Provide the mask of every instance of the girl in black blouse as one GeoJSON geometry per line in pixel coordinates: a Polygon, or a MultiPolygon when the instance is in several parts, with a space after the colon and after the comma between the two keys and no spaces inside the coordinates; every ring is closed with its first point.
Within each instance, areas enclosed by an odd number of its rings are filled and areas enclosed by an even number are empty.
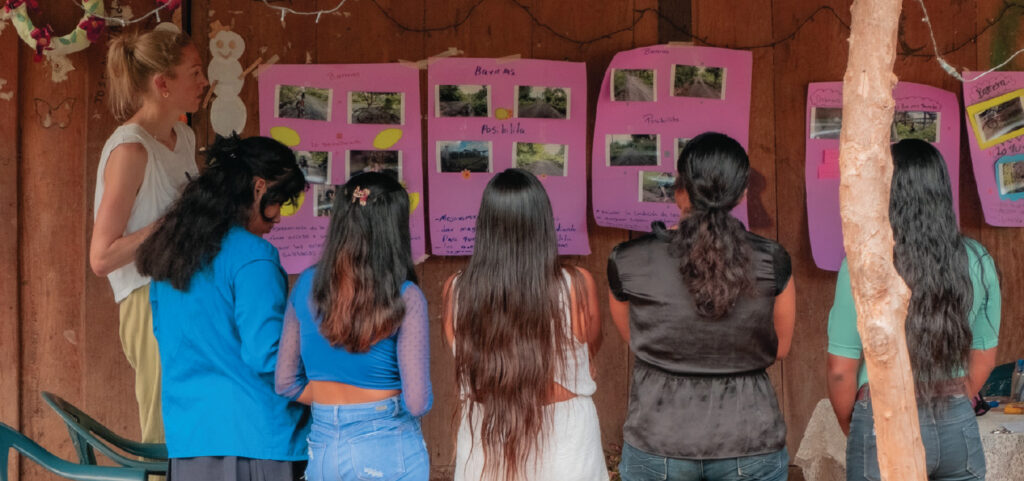
{"type": "Polygon", "coordinates": [[[741,145],[723,134],[705,133],[690,140],[678,159],[675,198],[683,214],[677,228],[670,230],[656,222],[652,234],[616,246],[609,259],[608,272],[612,318],[635,356],[620,472],[623,480],[786,480],[789,463],[785,445],[786,430],[773,388],[765,369],[788,353],[795,319],[795,292],[788,253],[777,243],[746,231],[740,221],[730,215],[746,193],[750,163],[741,145]]]}

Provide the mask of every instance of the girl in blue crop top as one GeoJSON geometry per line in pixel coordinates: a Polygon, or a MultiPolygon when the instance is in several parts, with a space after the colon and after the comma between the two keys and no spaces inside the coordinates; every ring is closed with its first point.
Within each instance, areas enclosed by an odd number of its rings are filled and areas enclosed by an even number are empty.
{"type": "Polygon", "coordinates": [[[372,479],[427,481],[429,473],[429,461],[418,419],[431,409],[432,397],[429,370],[429,330],[426,300],[417,285],[410,249],[408,193],[393,177],[378,173],[363,173],[352,178],[335,197],[329,230],[320,261],[299,276],[287,304],[276,375],[277,393],[312,406],[313,422],[308,441],[310,446],[306,480],[313,481],[372,479]]]}

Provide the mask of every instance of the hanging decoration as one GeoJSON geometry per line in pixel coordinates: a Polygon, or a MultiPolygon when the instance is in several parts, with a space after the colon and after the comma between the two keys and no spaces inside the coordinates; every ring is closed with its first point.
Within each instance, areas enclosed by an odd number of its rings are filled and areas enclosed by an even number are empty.
{"type": "Polygon", "coordinates": [[[74,30],[66,35],[55,37],[52,28],[48,25],[38,27],[34,25],[28,14],[29,11],[39,11],[38,0],[7,0],[4,4],[4,9],[8,14],[19,36],[24,42],[35,50],[34,60],[39,63],[45,57],[50,63],[53,70],[52,80],[57,83],[67,79],[67,73],[74,69],[66,56],[84,49],[97,39],[105,26],[103,0],[85,0],[82,6],[83,16],[74,30]]]}

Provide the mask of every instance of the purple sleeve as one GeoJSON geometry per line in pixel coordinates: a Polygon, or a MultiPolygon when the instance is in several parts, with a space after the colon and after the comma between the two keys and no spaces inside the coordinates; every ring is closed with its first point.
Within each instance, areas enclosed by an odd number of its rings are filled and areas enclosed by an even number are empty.
{"type": "Polygon", "coordinates": [[[402,388],[402,399],[407,411],[417,417],[421,417],[431,409],[433,400],[430,377],[429,352],[429,330],[428,313],[426,300],[420,289],[414,284],[410,283],[401,295],[405,304],[405,316],[398,332],[397,345],[397,355],[402,388]]]}
{"type": "Polygon", "coordinates": [[[301,357],[300,325],[292,303],[288,302],[285,314],[275,373],[275,389],[278,394],[293,400],[299,397],[308,383],[301,357]]]}

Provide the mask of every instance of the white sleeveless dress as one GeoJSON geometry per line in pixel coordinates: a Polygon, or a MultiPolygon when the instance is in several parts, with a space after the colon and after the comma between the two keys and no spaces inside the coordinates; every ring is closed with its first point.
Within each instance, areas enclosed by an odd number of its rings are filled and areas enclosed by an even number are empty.
{"type": "MultiPolygon", "coordinates": [[[[556,374],[555,381],[577,396],[571,399],[545,406],[545,416],[552,421],[551,430],[547,432],[537,450],[537,459],[527,459],[522,481],[605,481],[609,479],[604,456],[599,422],[595,405],[591,397],[596,390],[596,383],[590,375],[589,351],[586,344],[578,341],[572,333],[569,300],[563,299],[568,331],[574,351],[563,353],[564,370],[556,374]]],[[[465,408],[463,412],[457,436],[455,481],[491,481],[482,479],[484,463],[484,454],[479,442],[479,417],[475,418],[473,423],[468,422],[465,408]]],[[[571,283],[569,273],[562,271],[567,284],[571,283]]]]}

